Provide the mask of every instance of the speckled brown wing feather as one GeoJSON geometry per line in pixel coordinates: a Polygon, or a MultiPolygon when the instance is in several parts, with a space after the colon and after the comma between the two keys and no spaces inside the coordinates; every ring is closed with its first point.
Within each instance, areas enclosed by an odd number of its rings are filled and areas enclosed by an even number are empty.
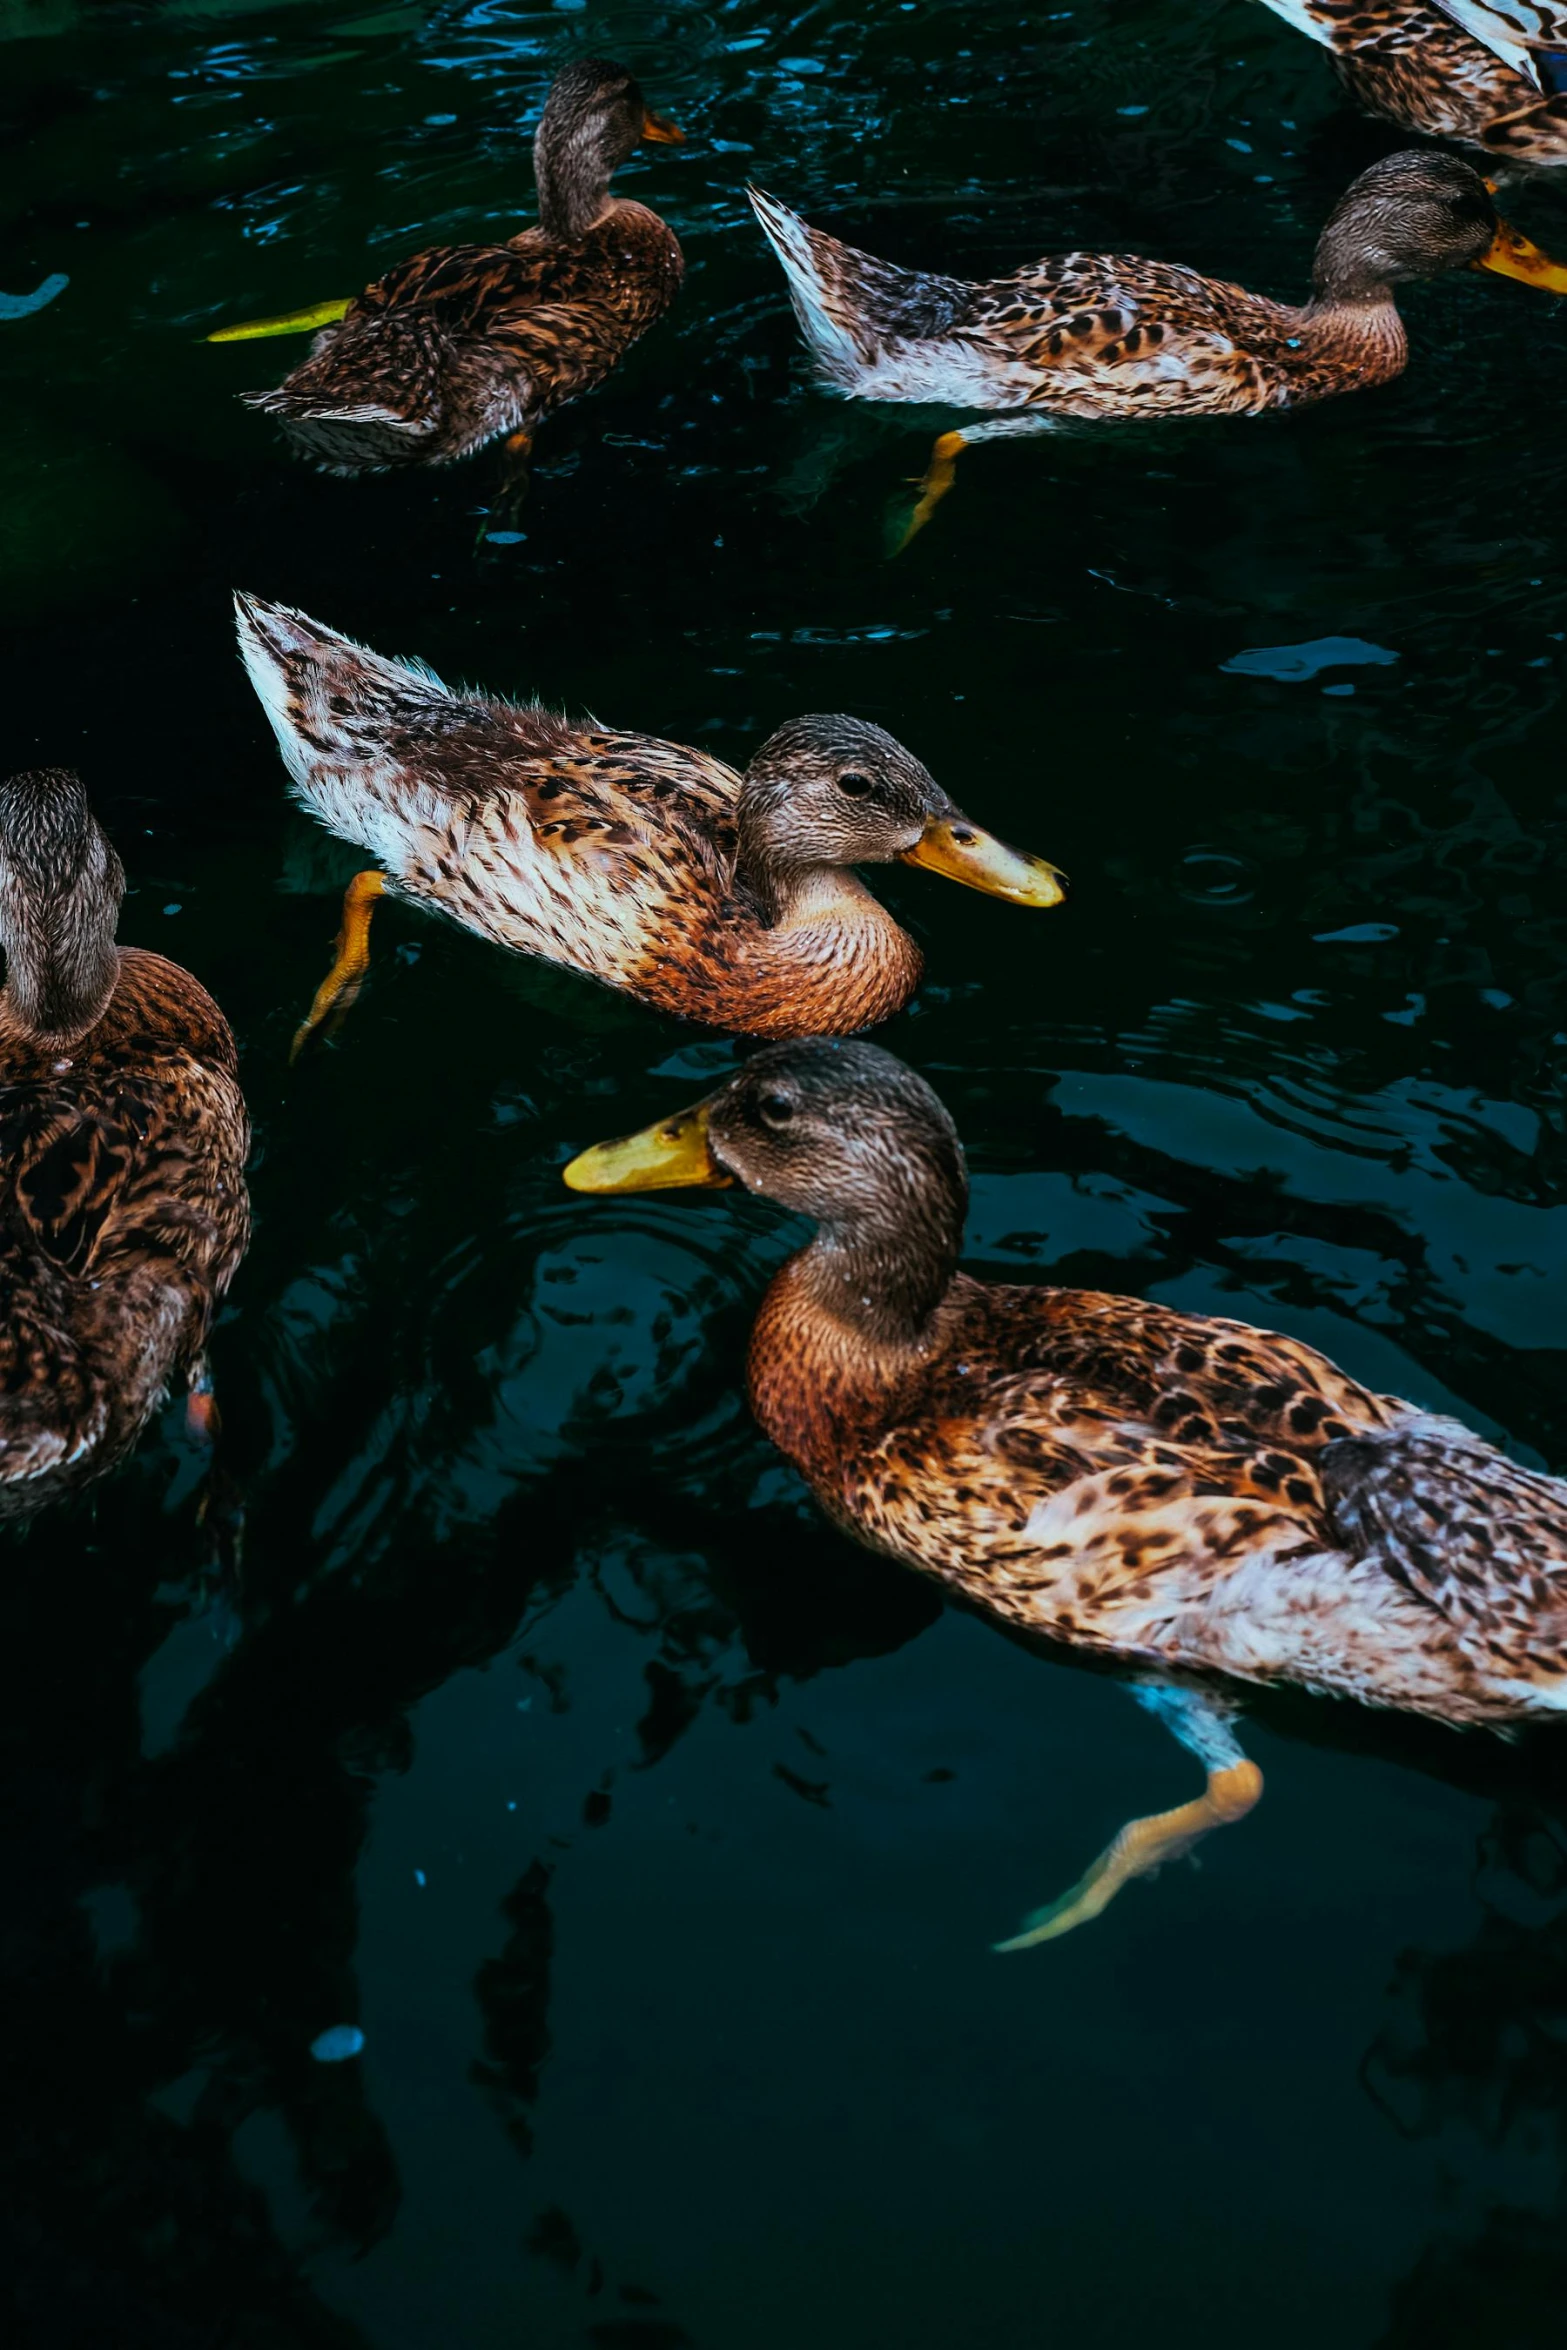
{"type": "Polygon", "coordinates": [[[0,1063],[0,1511],[37,1506],[63,1481],[100,1473],[125,1451],[171,1379],[191,1367],[205,1340],[212,1304],[228,1285],[248,1239],[248,1203],[242,1176],[249,1131],[234,1074],[233,1043],[216,1007],[190,976],[159,957],[122,949],[120,984],[97,1028],[70,1054],[37,1050],[8,1035],[0,1063]]]}
{"type": "Polygon", "coordinates": [[[1260,296],[1181,266],[1139,257],[1072,253],[1043,260],[1012,278],[978,285],[952,334],[992,353],[1027,386],[1027,402],[1065,414],[1192,412],[1248,413],[1314,396],[1297,358],[1299,314],[1260,296]]]}
{"type": "Polygon", "coordinates": [[[831,1376],[801,1392],[802,1427],[772,1430],[808,1471],[834,1515],[863,1539],[940,1577],[981,1607],[1044,1635],[1171,1665],[1215,1669],[1259,1681],[1283,1679],[1464,1721],[1512,1719],[1567,1698],[1567,1485],[1520,1471],[1466,1430],[1360,1387],[1313,1350],[1285,1336],[1108,1295],[983,1286],[961,1279],[950,1293],[935,1361],[921,1376],[915,1407],[869,1412],[860,1440],[807,1425],[831,1376]]]}
{"type": "Polygon", "coordinates": [[[1483,1653],[1494,1672],[1513,1674],[1525,1683],[1567,1679],[1567,1488],[1560,1480],[1525,1471],[1451,1419],[1421,1414],[1394,1430],[1332,1444],[1323,1455],[1323,1475],[1332,1523],[1341,1542],[1384,1560],[1390,1573],[1442,1614],[1467,1648],[1483,1653]]]}
{"type": "Polygon", "coordinates": [[[1499,50],[1486,44],[1490,33],[1504,33],[1509,12],[1517,20],[1516,31],[1567,47],[1567,10],[1538,8],[1450,10],[1432,0],[1264,0],[1266,4],[1328,48],[1345,89],[1368,111],[1430,134],[1466,140],[1500,154],[1544,162],[1567,160],[1567,101],[1534,78],[1528,49],[1504,37],[1499,50]]]}

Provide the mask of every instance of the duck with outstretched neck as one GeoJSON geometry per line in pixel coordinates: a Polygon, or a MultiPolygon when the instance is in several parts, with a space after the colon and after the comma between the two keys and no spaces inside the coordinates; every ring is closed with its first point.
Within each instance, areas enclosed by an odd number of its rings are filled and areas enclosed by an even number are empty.
{"type": "Polygon", "coordinates": [[[404,260],[353,300],[220,330],[211,340],[230,341],[321,326],[308,358],[275,388],[242,395],[249,406],[276,419],[295,448],[329,474],[352,475],[461,459],[498,437],[507,435],[515,485],[543,417],[596,386],[670,305],[682,281],[683,261],[677,239],[658,215],[639,203],[610,196],[611,175],[642,140],[679,141],[677,126],[649,110],[632,75],[601,58],[584,58],[563,69],[551,86],[534,146],[540,219],[505,242],[428,248],[404,260]]]}
{"type": "Polygon", "coordinates": [[[193,1425],[210,1435],[214,1423],[203,1354],[210,1318],[243,1256],[250,1225],[244,1171],[249,1132],[231,1033],[219,1009],[189,972],[155,954],[114,943],[125,874],[74,773],[46,768],[0,782],[0,941],[6,956],[0,997],[0,1518],[23,1515],[102,1474],[122,1458],[175,1379],[191,1388],[193,1425]]]}
{"type": "Polygon", "coordinates": [[[969,442],[1046,427],[1054,418],[1102,420],[1258,412],[1294,407],[1387,381],[1407,365],[1408,343],[1395,298],[1399,285],[1473,265],[1567,293],[1565,270],[1498,218],[1487,185],[1464,161],[1443,154],[1410,150],[1384,158],[1363,172],[1336,205],[1317,243],[1309,301],[1292,305],[1167,261],[1076,251],[1045,258],[1003,279],[973,282],[893,265],[827,236],[758,188],[750,191],[754,211],[785,272],[793,307],[822,378],[840,392],[862,398],[940,403],[1006,415],[939,436],[905,536],[921,527],[952,482],[956,453],[969,442]]]}
{"type": "Polygon", "coordinates": [[[1131,1661],[1144,1699],[1206,1765],[1206,1793],[1173,1811],[1128,1823],[1081,1880],[1003,1948],[1051,1939],[1099,1913],[1122,1886],[1256,1804],[1262,1780],[1229,1726],[1236,1705],[1204,1679],[1297,1684],[1462,1725],[1559,1718],[1567,1704],[1567,1482],[1520,1468],[1458,1423],[1363,1387],[1310,1347],[1282,1334],[1118,1295],[980,1281],[959,1268],[967,1189],[964,1156],[950,1116],[922,1078],[873,1044],[854,1041],[766,1047],[701,1103],[633,1137],[587,1149],[564,1170],[568,1186],[592,1194],[737,1184],[816,1224],[815,1237],[775,1275],[756,1315],[747,1366],[755,1415],[841,1528],[1020,1630],[1131,1661]]]}
{"type": "Polygon", "coordinates": [[[1063,899],[1061,876],[1043,860],[1008,848],[970,822],[913,754],[881,727],[844,713],[794,718],[759,747],[744,774],[693,748],[446,686],[425,666],[384,659],[294,609],[242,594],[236,598],[240,653],[275,733],[296,797],[331,830],[378,860],[349,885],[336,956],[294,1045],[342,1019],[365,972],[373,904],[387,890],[441,912],[498,944],[573,967],[660,1010],[736,1032],[779,1037],[852,1031],[887,1018],[910,998],[921,974],[919,949],[856,875],[856,865],[897,861],[925,867],[1012,903],[1048,908],[1063,899]]]}

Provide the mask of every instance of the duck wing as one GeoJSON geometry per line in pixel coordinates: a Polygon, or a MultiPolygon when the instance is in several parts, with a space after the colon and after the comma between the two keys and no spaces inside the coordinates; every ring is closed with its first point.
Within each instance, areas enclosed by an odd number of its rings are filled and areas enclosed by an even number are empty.
{"type": "Polygon", "coordinates": [[[1330,1442],[1321,1455],[1322,1481],[1333,1532],[1346,1549],[1379,1559],[1387,1572],[1439,1612],[1468,1650],[1485,1654],[1496,1671],[1542,1687],[1545,1701],[1567,1705],[1567,1482],[1522,1468],[1458,1422],[1438,1415],[1413,1415],[1391,1428],[1330,1442]]]}
{"type": "Polygon", "coordinates": [[[93,1458],[93,1470],[109,1465],[99,1451],[109,1434],[129,1441],[163,1392],[172,1371],[200,1350],[215,1289],[227,1286],[249,1229],[240,1170],[246,1143],[229,1084],[196,1065],[162,1061],[143,1068],[74,1072],[71,1084],[45,1078],[0,1087],[0,1483],[27,1500],[36,1479],[93,1458]]]}
{"type": "Polygon", "coordinates": [[[1567,7],[1558,0],[1434,0],[1439,9],[1510,68],[1548,94],[1564,87],[1563,65],[1567,65],[1567,7]]]}
{"type": "Polygon", "coordinates": [[[279,419],[299,446],[329,469],[351,472],[374,470],[436,454],[455,458],[522,421],[531,391],[506,358],[485,351],[485,334],[496,317],[536,300],[543,267],[540,256],[500,245],[429,249],[406,259],[358,296],[341,321],[315,337],[310,356],[275,388],[241,395],[248,406],[279,419]]]}
{"type": "Polygon", "coordinates": [[[952,1581],[979,1605],[1055,1638],[1261,1681],[1286,1680],[1457,1720],[1506,1719],[1567,1704],[1567,1484],[1521,1469],[1464,1428],[1358,1386],[1316,1351],[1280,1334],[1111,1297],[1009,1289],[1004,1320],[991,1305],[960,1380],[952,1363],[927,1411],[848,1465],[845,1512],[878,1544],[952,1581]]]}
{"type": "Polygon", "coordinates": [[[1453,47],[1449,28],[1455,27],[1523,81],[1549,95],[1562,89],[1567,79],[1567,7],[1559,0],[1373,0],[1373,4],[1346,8],[1337,0],[1262,0],[1273,12],[1343,59],[1400,74],[1428,63],[1430,72],[1444,80],[1466,63],[1453,47]]]}

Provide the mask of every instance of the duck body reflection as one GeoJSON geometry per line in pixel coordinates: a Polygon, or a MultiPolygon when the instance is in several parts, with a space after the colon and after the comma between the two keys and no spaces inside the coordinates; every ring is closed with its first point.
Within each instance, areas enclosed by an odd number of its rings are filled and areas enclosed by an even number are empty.
{"type": "Polygon", "coordinates": [[[338,957],[301,1036],[335,1012],[364,970],[369,906],[385,885],[447,914],[496,943],[575,967],[663,1011],[767,1037],[846,1032],[886,1018],[912,995],[922,967],[915,944],[853,874],[856,863],[902,860],[1020,904],[1052,906],[1063,898],[1060,876],[1043,860],[1008,849],[973,826],[912,754],[881,728],[843,714],[808,716],[783,727],[757,752],[744,778],[702,752],[474,694],[456,695],[426,668],[386,660],[288,607],[238,597],[240,652],[275,732],[297,795],[332,831],[368,849],[381,863],[351,886],[338,957]]]}
{"type": "Polygon", "coordinates": [[[967,1190],[963,1153],[945,1108],[916,1074],[870,1044],[816,1044],[767,1049],[694,1111],[572,1161],[566,1181],[587,1192],[738,1182],[817,1222],[817,1236],[771,1282],[751,1336],[748,1379],[756,1416],[840,1526],[1019,1628],[1153,1667],[1141,1694],[1208,1768],[1205,1797],[1157,1819],[1132,1822],[1078,1886],[1034,1920],[1022,1940],[1046,1939],[1098,1912],[1122,1884],[1253,1805],[1262,1783],[1195,1674],[1297,1684],[1456,1723],[1511,1723],[1567,1707],[1567,1484],[1521,1469],[1459,1424],[1362,1387],[1315,1350],[1281,1334],[1115,1295],[978,1282],[958,1269],[967,1190]]]}
{"type": "MultiPolygon", "coordinates": [[[[202,1353],[214,1305],[227,1288],[248,1243],[249,1207],[243,1172],[250,1137],[231,1034],[220,1010],[189,972],[155,954],[113,943],[125,875],[74,774],[43,769],[0,784],[0,935],[8,958],[0,1005],[0,1517],[20,1517],[107,1472],[129,1449],[174,1380],[202,1383],[202,1353]]],[[[199,1422],[211,1417],[204,1397],[195,1407],[199,1422]]]]}

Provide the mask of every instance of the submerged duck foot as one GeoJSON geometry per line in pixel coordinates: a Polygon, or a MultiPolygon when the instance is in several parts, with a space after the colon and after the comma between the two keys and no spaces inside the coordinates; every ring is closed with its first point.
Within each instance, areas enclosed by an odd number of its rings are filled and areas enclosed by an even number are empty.
{"type": "Polygon", "coordinates": [[[1211,1830],[1244,1817],[1259,1800],[1264,1786],[1258,1765],[1244,1757],[1210,1773],[1204,1795],[1168,1811],[1130,1820],[1077,1882],[1053,1902],[1029,1915],[1020,1933],[993,1946],[999,1952],[1017,1951],[1058,1937],[1100,1915],[1125,1885],[1188,1853],[1211,1830]]]}
{"type": "Polygon", "coordinates": [[[375,902],[385,891],[385,876],[373,868],[356,875],[347,887],[332,966],[316,992],[307,1016],[295,1032],[289,1054],[290,1066],[296,1062],[312,1036],[324,1027],[328,1034],[334,1033],[352,1007],[369,966],[369,930],[375,902]]]}
{"type": "Polygon", "coordinates": [[[912,484],[918,491],[916,502],[900,522],[901,500],[894,508],[890,521],[888,553],[893,556],[903,552],[930,520],[937,506],[954,486],[956,457],[967,444],[966,435],[954,430],[940,434],[934,444],[925,474],[912,484]]]}

